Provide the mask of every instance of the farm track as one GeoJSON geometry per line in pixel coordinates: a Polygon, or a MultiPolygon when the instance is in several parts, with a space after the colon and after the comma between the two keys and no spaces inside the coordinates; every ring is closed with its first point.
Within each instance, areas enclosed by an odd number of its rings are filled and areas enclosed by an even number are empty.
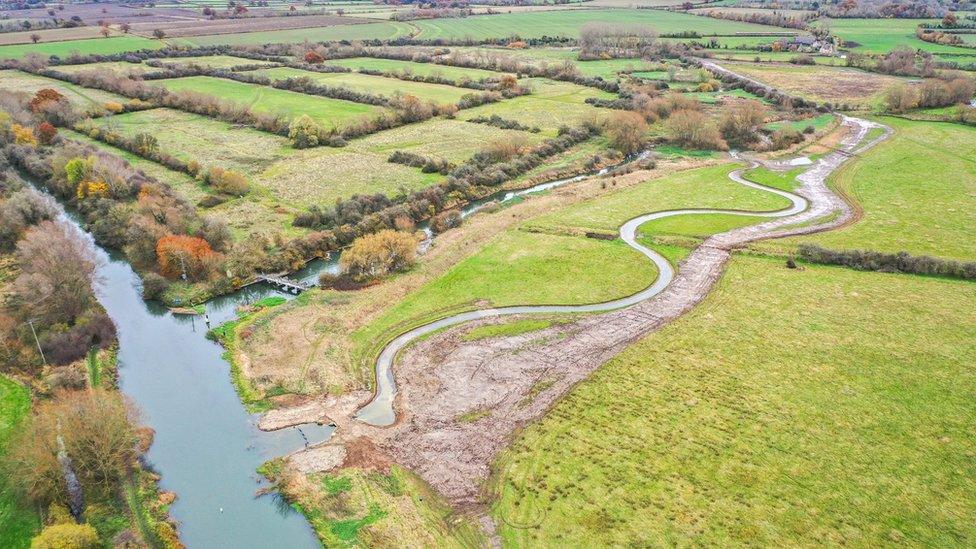
{"type": "Polygon", "coordinates": [[[297,409],[272,411],[262,421],[262,428],[274,429],[294,422],[326,418],[337,425],[336,433],[328,443],[292,456],[292,463],[303,472],[339,467],[345,462],[345,444],[366,436],[376,446],[376,463],[394,461],[414,471],[456,507],[480,513],[484,511],[484,488],[496,456],[509,445],[513,433],[542,417],[563,395],[620,351],[692,309],[707,296],[734,250],[756,241],[819,232],[843,226],[855,216],[851,206],[827,187],[827,177],[852,157],[889,137],[891,129],[865,144],[869,129],[882,126],[868,121],[845,117],[842,124],[850,131],[836,151],[821,158],[797,178],[801,185],[792,194],[741,179],[742,168],[728,174],[737,183],[789,197],[793,206],[776,212],[752,212],[704,209],[649,213],[626,222],[620,230],[621,238],[656,264],[662,273],[652,286],[634,295],[606,303],[578,306],[509,307],[458,314],[405,333],[385,348],[378,364],[377,395],[359,415],[363,418],[391,426],[372,426],[356,418],[356,409],[365,399],[361,393],[332,398],[297,409]],[[725,213],[770,217],[768,221],[711,236],[687,256],[676,271],[661,256],[636,242],[638,227],[647,221],[680,214],[706,214],[725,213]],[[464,342],[459,330],[436,331],[476,320],[489,321],[506,314],[595,313],[570,323],[516,336],[464,342]],[[480,419],[464,421],[474,413],[480,419]]]}

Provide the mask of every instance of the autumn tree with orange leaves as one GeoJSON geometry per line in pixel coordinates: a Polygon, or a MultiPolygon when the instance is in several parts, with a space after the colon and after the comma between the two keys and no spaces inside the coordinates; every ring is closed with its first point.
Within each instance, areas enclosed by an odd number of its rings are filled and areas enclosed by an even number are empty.
{"type": "Polygon", "coordinates": [[[185,273],[187,280],[201,280],[207,278],[213,267],[217,255],[206,240],[196,237],[170,234],[159,239],[156,248],[157,263],[161,274],[170,278],[182,278],[185,273]]]}

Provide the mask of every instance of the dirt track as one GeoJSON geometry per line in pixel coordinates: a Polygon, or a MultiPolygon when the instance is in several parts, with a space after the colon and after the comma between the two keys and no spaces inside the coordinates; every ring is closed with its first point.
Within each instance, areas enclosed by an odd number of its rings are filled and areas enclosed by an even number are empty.
{"type": "MultiPolygon", "coordinates": [[[[800,213],[714,235],[692,252],[681,264],[670,285],[653,297],[621,310],[584,318],[574,323],[513,337],[462,342],[456,328],[426,339],[405,351],[393,367],[399,388],[396,398],[397,422],[389,428],[372,427],[354,419],[349,404],[318,409],[338,425],[335,438],[318,452],[335,456],[336,446],[365,435],[376,444],[378,462],[390,458],[416,472],[458,508],[479,509],[483,501],[482,487],[497,454],[509,444],[513,432],[539,418],[572,387],[628,345],[679,317],[704,299],[722,271],[733,250],[754,241],[828,230],[845,224],[852,215],[851,207],[827,188],[826,178],[852,154],[865,150],[886,137],[887,133],[866,144],[867,132],[878,125],[858,119],[844,119],[850,133],[841,141],[840,150],[823,157],[797,178],[802,183],[795,193],[808,200],[809,207],[800,213]],[[459,421],[459,415],[478,411],[481,418],[470,422],[459,421]]],[[[315,463],[314,455],[301,458],[301,464],[315,463]]]]}

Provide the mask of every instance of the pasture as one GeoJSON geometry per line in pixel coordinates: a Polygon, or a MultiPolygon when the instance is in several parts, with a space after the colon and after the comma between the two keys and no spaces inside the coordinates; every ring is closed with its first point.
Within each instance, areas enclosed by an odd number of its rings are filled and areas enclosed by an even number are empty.
{"type": "Polygon", "coordinates": [[[492,71],[426,63],[366,57],[355,58],[335,59],[327,61],[327,65],[346,67],[354,70],[365,69],[411,74],[421,76],[440,76],[444,78],[457,80],[466,78],[475,81],[499,75],[492,71]]]}
{"type": "Polygon", "coordinates": [[[919,122],[893,118],[883,118],[878,120],[896,129],[894,135],[837,173],[833,180],[833,186],[856,202],[863,211],[863,216],[857,223],[834,231],[791,240],[790,242],[807,242],[838,249],[871,249],[890,253],[904,251],[914,254],[969,261],[976,261],[976,241],[971,237],[973,216],[976,204],[976,128],[941,122],[919,122]]]}
{"type": "Polygon", "coordinates": [[[311,28],[225,34],[188,37],[170,40],[174,43],[195,46],[208,46],[220,44],[237,45],[258,45],[268,43],[300,43],[306,41],[326,41],[380,39],[392,39],[409,36],[411,27],[404,23],[389,21],[384,22],[311,28]]]}
{"type": "Polygon", "coordinates": [[[939,19],[899,19],[895,18],[873,19],[844,18],[831,20],[828,24],[832,32],[846,42],[853,42],[852,50],[872,54],[882,54],[900,47],[907,47],[932,53],[972,53],[972,50],[958,47],[930,43],[916,38],[915,30],[920,23],[939,24],[939,19]]]}
{"type": "Polygon", "coordinates": [[[522,81],[533,88],[533,94],[464,110],[459,113],[459,117],[466,120],[472,118],[497,115],[505,119],[515,120],[526,126],[539,127],[552,136],[560,126],[577,126],[588,119],[601,119],[610,114],[607,110],[594,107],[585,103],[586,98],[612,98],[612,94],[574,84],[539,78],[522,81]]]}
{"type": "Polygon", "coordinates": [[[787,64],[762,64],[735,62],[725,62],[721,65],[740,74],[800,97],[819,102],[843,103],[863,107],[873,107],[880,104],[886,89],[896,83],[906,81],[901,78],[849,68],[825,66],[803,66],[787,64]]]}
{"type": "Polygon", "coordinates": [[[184,66],[193,65],[216,69],[230,69],[237,66],[246,65],[270,65],[270,62],[228,55],[215,55],[211,56],[194,56],[162,59],[162,63],[166,66],[173,66],[177,67],[184,66]]]}
{"type": "Polygon", "coordinates": [[[629,545],[639,540],[694,540],[707,546],[754,545],[886,544],[952,545],[976,535],[972,502],[976,494],[970,439],[973,348],[975,297],[971,283],[807,265],[803,270],[786,269],[781,259],[735,256],[714,292],[691,312],[624,351],[580,384],[538,423],[527,427],[498,463],[491,492],[498,498],[491,511],[500,525],[504,545],[629,545]]]}
{"type": "Polygon", "coordinates": [[[358,92],[383,96],[391,98],[401,95],[412,95],[424,100],[442,104],[455,104],[464,96],[477,91],[447,85],[408,81],[392,78],[355,73],[336,72],[332,73],[322,73],[286,67],[269,68],[252,72],[255,74],[269,77],[273,80],[283,80],[289,78],[308,78],[320,85],[347,88],[358,92]]]}
{"type": "Polygon", "coordinates": [[[61,93],[73,104],[82,108],[103,106],[108,102],[116,102],[122,104],[129,102],[127,98],[108,92],[86,88],[57,80],[16,70],[0,70],[0,89],[9,92],[20,92],[32,95],[42,89],[53,89],[61,93]]]}
{"type": "Polygon", "coordinates": [[[36,53],[46,57],[56,56],[62,59],[70,59],[71,54],[90,55],[94,54],[103,55],[109,55],[147,49],[159,49],[163,44],[159,41],[131,35],[106,38],[72,40],[34,44],[0,45],[0,59],[20,59],[31,53],[36,53]]]}
{"type": "Polygon", "coordinates": [[[283,116],[290,119],[306,114],[326,128],[341,128],[350,123],[382,112],[382,107],[323,97],[308,95],[270,87],[205,76],[188,77],[154,81],[170,91],[190,91],[206,94],[245,105],[257,111],[283,116]]]}

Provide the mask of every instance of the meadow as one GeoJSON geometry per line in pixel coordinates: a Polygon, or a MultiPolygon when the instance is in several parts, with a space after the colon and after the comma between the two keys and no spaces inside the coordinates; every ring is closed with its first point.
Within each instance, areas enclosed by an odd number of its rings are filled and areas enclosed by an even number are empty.
{"type": "Polygon", "coordinates": [[[426,20],[412,22],[419,30],[414,37],[424,39],[459,39],[464,38],[481,39],[491,37],[517,36],[521,38],[538,38],[544,36],[578,37],[581,26],[591,22],[637,24],[646,26],[662,34],[695,31],[702,35],[731,35],[737,32],[769,32],[782,30],[774,27],[714,19],[680,13],[656,10],[565,10],[561,11],[545,11],[477,16],[467,18],[426,20]]]}
{"type": "Polygon", "coordinates": [[[108,61],[104,62],[73,65],[63,65],[57,66],[56,70],[63,73],[72,74],[91,71],[109,71],[121,75],[141,75],[151,72],[160,70],[145,64],[139,63],[132,63],[124,61],[108,61]]]}
{"type": "Polygon", "coordinates": [[[538,127],[550,135],[554,135],[560,126],[577,126],[589,119],[603,119],[611,112],[584,103],[587,98],[612,98],[613,94],[569,83],[540,78],[525,79],[522,83],[530,86],[534,90],[531,95],[517,97],[499,102],[461,111],[458,117],[467,120],[473,118],[497,115],[505,119],[515,120],[525,126],[538,127]]]}
{"type": "Polygon", "coordinates": [[[351,122],[379,114],[384,110],[380,107],[324,97],[314,96],[264,86],[205,76],[188,77],[154,81],[159,85],[171,91],[191,91],[210,95],[245,105],[257,111],[281,115],[291,119],[303,114],[307,115],[326,128],[341,128],[351,122]]]}
{"type": "Polygon", "coordinates": [[[53,89],[61,93],[73,104],[82,108],[103,106],[108,102],[116,102],[122,104],[129,102],[127,98],[108,92],[85,88],[61,81],[16,70],[0,70],[0,89],[10,92],[22,92],[32,95],[42,89],[53,89]]]}
{"type": "Polygon", "coordinates": [[[214,55],[210,56],[196,56],[172,58],[162,60],[162,63],[167,66],[181,66],[194,65],[217,69],[228,69],[242,65],[270,65],[270,62],[227,55],[214,55]]]}
{"type": "Polygon", "coordinates": [[[922,41],[915,37],[915,31],[919,23],[939,24],[939,19],[866,19],[844,18],[829,20],[828,24],[831,32],[845,41],[857,43],[852,49],[858,52],[872,54],[885,53],[900,47],[907,47],[932,53],[972,53],[972,50],[922,41]]]}
{"type": "Polygon", "coordinates": [[[887,252],[907,251],[913,254],[971,261],[976,260],[976,242],[972,237],[972,214],[976,209],[976,128],[941,122],[919,122],[887,117],[878,120],[894,128],[895,135],[843,168],[832,178],[832,186],[852,199],[863,211],[863,216],[857,223],[834,231],[786,241],[790,243],[808,242],[839,249],[869,249],[887,252]]]}
{"type": "Polygon", "coordinates": [[[893,84],[905,81],[900,78],[848,68],[825,66],[801,66],[785,64],[761,64],[738,62],[724,62],[722,66],[748,77],[795,95],[818,102],[842,103],[866,107],[875,107],[881,103],[885,90],[893,84]]]}
{"type": "Polygon", "coordinates": [[[97,54],[102,56],[146,49],[159,49],[163,44],[159,41],[131,35],[106,38],[88,39],[61,41],[35,44],[0,45],[0,59],[20,59],[31,53],[37,53],[44,56],[56,56],[60,58],[66,58],[75,53],[86,55],[97,54]]]}
{"type": "Polygon", "coordinates": [[[976,536],[972,499],[976,496],[970,439],[973,347],[975,296],[971,283],[807,265],[801,271],[786,269],[781,259],[735,256],[714,292],[690,313],[624,351],[579,385],[539,422],[526,428],[498,463],[491,491],[499,498],[492,509],[505,545],[628,545],[646,539],[714,545],[956,545],[976,536]]]}
{"type": "Polygon", "coordinates": [[[383,96],[391,98],[401,95],[412,95],[426,101],[430,101],[440,104],[455,104],[464,96],[475,92],[475,90],[440,84],[406,81],[394,78],[354,73],[337,72],[333,73],[321,73],[286,67],[279,67],[252,71],[256,75],[266,76],[274,80],[283,80],[289,78],[308,78],[320,85],[340,87],[354,90],[358,92],[383,96]]]}
{"type": "Polygon", "coordinates": [[[364,69],[412,74],[420,76],[438,76],[455,80],[466,78],[473,80],[481,80],[489,77],[498,76],[496,72],[485,70],[417,62],[365,57],[350,58],[329,60],[327,64],[331,66],[340,66],[355,70],[364,69]]]}
{"type": "MultiPolygon", "coordinates": [[[[35,510],[22,506],[0,479],[0,539],[5,541],[6,546],[16,549],[25,549],[30,546],[30,539],[40,526],[40,518],[35,510]]],[[[4,453],[7,442],[17,427],[29,413],[31,404],[31,395],[27,388],[4,375],[0,375],[0,456],[4,453]]]]}
{"type": "Polygon", "coordinates": [[[406,37],[410,34],[411,27],[405,23],[390,21],[384,22],[311,28],[225,34],[189,37],[169,40],[173,43],[194,46],[208,46],[222,44],[239,46],[289,42],[300,43],[306,40],[313,41],[361,40],[372,39],[392,39],[406,37]]]}

